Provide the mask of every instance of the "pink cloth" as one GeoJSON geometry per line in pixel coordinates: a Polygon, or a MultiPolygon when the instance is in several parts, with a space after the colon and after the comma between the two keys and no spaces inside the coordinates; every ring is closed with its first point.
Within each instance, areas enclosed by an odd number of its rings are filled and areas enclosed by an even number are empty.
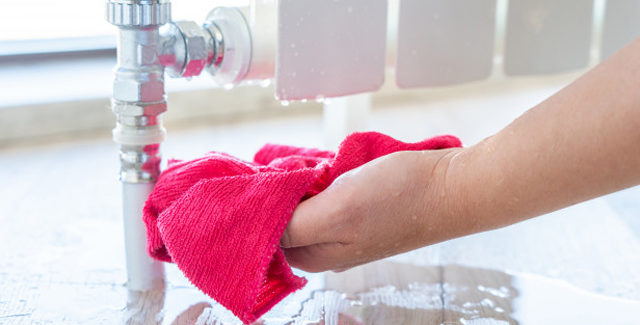
{"type": "Polygon", "coordinates": [[[339,175],[379,157],[396,151],[437,149],[461,146],[460,140],[452,136],[439,136],[416,143],[404,143],[379,133],[353,133],[342,142],[337,153],[320,150],[268,144],[257,152],[253,162],[246,162],[223,153],[212,152],[201,158],[190,161],[170,161],[169,166],[161,175],[144,208],[144,220],[147,226],[149,255],[159,260],[176,263],[190,281],[204,292],[229,309],[245,323],[253,322],[289,294],[305,285],[306,279],[294,276],[279,246],[280,238],[298,203],[326,189],[339,175]]]}

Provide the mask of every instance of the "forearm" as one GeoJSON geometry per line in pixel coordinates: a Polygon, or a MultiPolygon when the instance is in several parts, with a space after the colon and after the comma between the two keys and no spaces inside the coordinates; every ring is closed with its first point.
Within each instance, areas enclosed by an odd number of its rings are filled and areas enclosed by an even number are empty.
{"type": "Polygon", "coordinates": [[[502,226],[558,209],[640,183],[640,41],[636,40],[620,52],[547,100],[530,110],[497,134],[472,147],[461,151],[450,160],[446,178],[447,186],[454,200],[453,207],[469,226],[468,233],[502,226]]]}
{"type": "Polygon", "coordinates": [[[552,97],[532,109],[497,134],[472,147],[439,150],[400,152],[379,158],[343,175],[324,191],[298,205],[281,241],[288,263],[308,271],[346,268],[449,239],[510,224],[582,201],[640,183],[640,40],[636,42],[552,97]]]}

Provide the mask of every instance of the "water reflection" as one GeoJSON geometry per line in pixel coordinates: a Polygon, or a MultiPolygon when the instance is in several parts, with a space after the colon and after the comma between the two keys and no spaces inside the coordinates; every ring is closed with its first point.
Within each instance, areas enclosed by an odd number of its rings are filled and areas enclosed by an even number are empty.
{"type": "Polygon", "coordinates": [[[352,269],[342,273],[327,275],[327,287],[344,292],[353,300],[350,308],[340,312],[357,317],[365,324],[463,324],[477,322],[481,320],[489,324],[518,324],[512,317],[514,299],[520,294],[513,285],[512,276],[498,271],[454,266],[441,266],[425,267],[387,262],[380,262],[352,269]]]}
{"type": "MultiPolygon", "coordinates": [[[[637,324],[640,301],[631,301],[601,296],[576,288],[561,281],[528,275],[514,275],[499,271],[454,265],[424,267],[387,261],[382,261],[351,269],[344,272],[312,276],[307,287],[287,298],[261,319],[257,324],[269,325],[319,324],[323,325],[396,324],[577,324],[581,325],[610,323],[621,324],[637,324]]],[[[189,292],[173,289],[166,290],[164,286],[149,292],[130,292],[125,317],[127,324],[146,324],[163,323],[163,315],[168,315],[165,324],[177,325],[188,324],[242,324],[228,310],[211,300],[207,300],[203,295],[193,296],[189,292]],[[177,301],[182,304],[183,311],[174,312],[177,301]],[[168,309],[162,309],[168,291],[166,303],[168,309]]]]}
{"type": "Polygon", "coordinates": [[[201,302],[190,306],[189,308],[176,317],[176,319],[170,324],[172,325],[193,324],[197,323],[199,318],[204,314],[204,311],[211,307],[211,304],[206,302],[201,302]]]}
{"type": "Polygon", "coordinates": [[[163,318],[163,311],[165,296],[165,290],[166,286],[164,281],[159,280],[154,283],[154,289],[147,291],[140,291],[128,290],[127,301],[123,316],[123,322],[128,325],[158,324],[162,322],[163,318]]]}

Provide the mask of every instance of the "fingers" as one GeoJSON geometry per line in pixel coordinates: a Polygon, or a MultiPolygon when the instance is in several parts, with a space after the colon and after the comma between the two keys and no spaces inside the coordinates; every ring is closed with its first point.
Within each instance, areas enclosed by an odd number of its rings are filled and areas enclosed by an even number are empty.
{"type": "Polygon", "coordinates": [[[326,265],[324,265],[313,256],[313,250],[312,246],[305,246],[303,247],[288,248],[283,250],[286,259],[290,266],[300,269],[304,271],[313,273],[320,272],[327,270],[326,265]]]}
{"type": "Polygon", "coordinates": [[[295,210],[291,219],[284,232],[279,245],[284,248],[296,247],[310,245],[318,243],[324,228],[323,221],[325,217],[318,213],[312,201],[316,198],[312,198],[301,203],[295,210]]]}
{"type": "Polygon", "coordinates": [[[334,207],[338,205],[333,195],[329,192],[323,192],[299,204],[284,232],[279,245],[284,248],[288,248],[305,246],[334,241],[332,237],[332,225],[336,223],[336,213],[334,207]]]}
{"type": "Polygon", "coordinates": [[[336,269],[345,268],[341,266],[348,257],[342,244],[334,243],[326,243],[307,246],[284,249],[284,253],[288,263],[292,266],[305,271],[313,273],[336,269]]]}

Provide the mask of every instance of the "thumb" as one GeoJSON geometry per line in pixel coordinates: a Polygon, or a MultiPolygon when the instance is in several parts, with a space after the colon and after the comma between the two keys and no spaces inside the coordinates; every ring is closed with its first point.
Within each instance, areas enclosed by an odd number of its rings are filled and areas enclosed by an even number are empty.
{"type": "Polygon", "coordinates": [[[334,205],[330,196],[325,194],[327,192],[323,192],[315,196],[300,203],[295,210],[289,223],[286,228],[280,241],[281,248],[288,248],[306,246],[326,242],[329,236],[328,231],[330,228],[329,222],[334,214],[330,211],[330,207],[334,205]]]}

